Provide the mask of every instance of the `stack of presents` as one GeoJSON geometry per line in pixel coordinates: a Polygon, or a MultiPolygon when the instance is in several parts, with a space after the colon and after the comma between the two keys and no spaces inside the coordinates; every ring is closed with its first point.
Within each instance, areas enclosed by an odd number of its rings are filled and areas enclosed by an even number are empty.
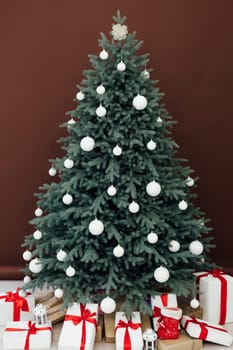
{"type": "Polygon", "coordinates": [[[117,311],[111,314],[102,314],[98,304],[85,304],[74,303],[63,312],[60,301],[54,297],[40,299],[36,305],[34,295],[19,290],[12,292],[7,292],[0,295],[0,325],[4,326],[3,341],[2,349],[50,349],[52,341],[52,327],[54,323],[64,320],[58,343],[58,350],[67,349],[92,350],[95,342],[101,342],[104,335],[105,342],[114,342],[117,350],[140,350],[144,349],[171,350],[195,350],[202,349],[204,341],[212,342],[224,346],[231,346],[233,338],[223,326],[226,323],[233,323],[233,278],[218,269],[213,271],[197,274],[200,306],[195,309],[180,304],[175,294],[170,293],[162,294],[151,297],[150,302],[153,317],[134,311],[129,319],[122,311],[117,311]]]}

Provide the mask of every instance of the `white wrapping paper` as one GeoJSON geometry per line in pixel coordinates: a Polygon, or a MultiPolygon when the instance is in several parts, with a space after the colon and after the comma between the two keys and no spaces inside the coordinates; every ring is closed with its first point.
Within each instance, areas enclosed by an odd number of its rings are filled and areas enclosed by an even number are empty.
{"type": "MultiPolygon", "coordinates": [[[[165,302],[164,304],[163,299],[162,297],[161,299],[161,295],[157,295],[153,297],[151,297],[151,302],[152,310],[153,310],[155,306],[161,309],[166,308],[164,307],[175,308],[177,307],[177,298],[176,294],[171,293],[167,293],[169,294],[166,294],[167,298],[167,303],[165,302]]],[[[160,317],[159,317],[153,317],[153,326],[155,331],[157,331],[159,327],[158,319],[159,321],[160,317]]]]}
{"type": "MultiPolygon", "coordinates": [[[[143,344],[142,331],[141,327],[140,327],[136,329],[135,330],[129,327],[128,329],[131,343],[131,350],[142,350],[143,348],[143,344]]],[[[126,329],[127,328],[117,328],[116,331],[116,350],[125,350],[124,347],[124,340],[126,329]]],[[[127,323],[128,321],[127,317],[124,314],[124,312],[116,312],[115,321],[115,327],[117,326],[119,321],[121,320],[127,323]]],[[[141,323],[141,321],[140,312],[133,312],[132,314],[131,321],[134,323],[141,323]]]]}

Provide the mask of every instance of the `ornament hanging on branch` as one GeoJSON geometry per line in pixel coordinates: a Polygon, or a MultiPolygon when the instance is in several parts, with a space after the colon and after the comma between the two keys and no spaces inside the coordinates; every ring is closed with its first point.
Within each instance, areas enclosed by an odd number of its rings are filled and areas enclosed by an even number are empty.
{"type": "Polygon", "coordinates": [[[160,116],[159,118],[158,116],[157,120],[157,124],[158,122],[160,127],[161,125],[163,122],[163,121],[160,116]]]}
{"type": "Polygon", "coordinates": [[[83,138],[82,138],[80,142],[80,146],[83,151],[88,152],[92,151],[93,150],[95,146],[95,142],[94,139],[88,136],[87,136],[83,138]]]}
{"type": "Polygon", "coordinates": [[[72,118],[67,122],[68,126],[72,126],[72,125],[76,124],[76,121],[72,118]]]}
{"type": "Polygon", "coordinates": [[[55,168],[52,166],[49,170],[49,175],[53,177],[54,176],[56,176],[57,172],[56,168],[55,168]]]}
{"type": "Polygon", "coordinates": [[[161,187],[159,183],[154,181],[153,181],[149,183],[148,183],[146,187],[146,191],[149,196],[153,197],[157,197],[161,192],[161,187]]]}
{"type": "Polygon", "coordinates": [[[104,225],[102,221],[97,219],[93,219],[95,220],[92,220],[89,224],[88,228],[90,233],[93,235],[97,236],[103,233],[104,229],[104,225]]]}
{"type": "Polygon", "coordinates": [[[114,40],[116,40],[120,41],[126,39],[128,33],[128,29],[126,25],[118,24],[114,24],[116,25],[112,25],[112,29],[111,33],[113,37],[114,40]]]}
{"type": "Polygon", "coordinates": [[[69,277],[73,277],[76,273],[75,269],[70,265],[66,270],[66,275],[69,277]]]}
{"type": "Polygon", "coordinates": [[[150,140],[147,144],[147,149],[152,151],[156,149],[157,145],[156,142],[155,142],[152,140],[150,140]]]}
{"type": "Polygon", "coordinates": [[[199,301],[195,298],[194,298],[190,301],[190,305],[193,309],[197,309],[200,305],[199,301]]]}
{"type": "Polygon", "coordinates": [[[65,205],[69,205],[73,202],[73,198],[72,195],[71,195],[68,193],[66,193],[62,198],[62,200],[65,205]]]}
{"type": "Polygon", "coordinates": [[[118,258],[122,257],[124,254],[124,248],[120,245],[118,244],[113,250],[113,255],[118,258]]]}
{"type": "Polygon", "coordinates": [[[105,93],[105,88],[102,84],[100,85],[96,88],[96,90],[97,94],[102,95],[105,93]]]}
{"type": "Polygon", "coordinates": [[[29,275],[25,275],[23,279],[23,283],[26,284],[30,282],[31,281],[31,277],[29,275]]]}
{"type": "Polygon", "coordinates": [[[126,69],[126,64],[121,60],[117,65],[117,70],[121,72],[125,71],[126,69]]]}
{"type": "Polygon", "coordinates": [[[64,167],[68,169],[70,169],[74,167],[74,161],[71,159],[65,159],[64,163],[64,167]]]}
{"type": "Polygon", "coordinates": [[[100,304],[100,307],[103,312],[107,314],[109,314],[115,311],[116,307],[116,303],[114,299],[113,299],[108,296],[103,299],[102,300],[100,304]]]}
{"type": "Polygon", "coordinates": [[[189,246],[189,248],[190,252],[194,255],[198,255],[202,254],[203,250],[204,250],[204,246],[203,245],[199,240],[194,240],[196,241],[192,241],[189,246]]]}
{"type": "Polygon", "coordinates": [[[76,98],[79,102],[80,101],[84,100],[85,96],[85,94],[81,91],[80,91],[76,94],[76,98]]]}
{"type": "Polygon", "coordinates": [[[107,190],[107,194],[110,196],[115,196],[117,192],[116,186],[115,188],[112,184],[111,186],[109,186],[107,190]]]}
{"type": "Polygon", "coordinates": [[[39,240],[41,239],[43,235],[41,231],[40,230],[36,230],[33,234],[34,239],[39,240]]]}
{"type": "Polygon", "coordinates": [[[67,255],[65,251],[61,249],[57,252],[56,258],[57,256],[57,260],[63,262],[65,259],[67,255]]]}
{"type": "Polygon", "coordinates": [[[143,70],[141,74],[144,79],[149,79],[150,78],[150,74],[148,70],[147,72],[146,68],[145,70],[143,70]]]}
{"type": "Polygon", "coordinates": [[[133,103],[133,107],[137,110],[144,110],[147,106],[147,101],[146,97],[145,97],[142,95],[138,94],[135,98],[134,96],[133,103]]]}
{"type": "Polygon", "coordinates": [[[188,203],[184,200],[183,200],[179,202],[178,205],[179,209],[183,211],[187,209],[188,207],[188,203]]]}
{"type": "Polygon", "coordinates": [[[34,213],[36,217],[41,217],[43,214],[43,210],[42,209],[38,207],[35,211],[34,213]]]}
{"type": "Polygon", "coordinates": [[[169,244],[169,248],[168,246],[169,251],[174,252],[178,252],[180,249],[180,244],[179,242],[175,240],[171,240],[169,244]]]}
{"type": "Polygon", "coordinates": [[[26,261],[30,261],[32,257],[32,252],[28,250],[25,250],[23,253],[23,259],[26,261]]]}
{"type": "Polygon", "coordinates": [[[101,105],[103,104],[100,104],[98,108],[97,106],[96,113],[96,115],[99,117],[104,117],[105,116],[107,112],[106,108],[101,105]]]}
{"type": "Polygon", "coordinates": [[[135,213],[139,212],[140,208],[139,204],[136,202],[134,201],[130,203],[128,207],[128,209],[131,213],[135,213]]]}
{"type": "Polygon", "coordinates": [[[56,288],[54,291],[54,296],[59,299],[61,299],[62,298],[64,293],[63,291],[64,290],[60,288],[56,288]]]}
{"type": "Polygon", "coordinates": [[[186,180],[186,184],[188,187],[192,187],[194,184],[194,179],[189,176],[186,180]]]}
{"type": "Polygon", "coordinates": [[[100,52],[99,56],[101,60],[107,60],[109,56],[108,52],[103,48],[104,49],[100,52]]]}
{"type": "Polygon", "coordinates": [[[147,236],[147,240],[150,244],[154,244],[157,243],[158,239],[158,235],[154,232],[150,232],[147,236]]]}
{"type": "Polygon", "coordinates": [[[122,153],[122,148],[120,146],[116,145],[113,149],[113,154],[116,156],[120,156],[122,153]]]}
{"type": "Polygon", "coordinates": [[[31,260],[29,264],[29,269],[31,272],[36,274],[41,272],[43,267],[43,266],[39,258],[35,258],[31,260]]]}
{"type": "Polygon", "coordinates": [[[156,268],[154,272],[154,277],[156,281],[160,283],[164,283],[169,279],[170,275],[170,274],[167,268],[165,267],[161,266],[157,268],[156,268]]]}

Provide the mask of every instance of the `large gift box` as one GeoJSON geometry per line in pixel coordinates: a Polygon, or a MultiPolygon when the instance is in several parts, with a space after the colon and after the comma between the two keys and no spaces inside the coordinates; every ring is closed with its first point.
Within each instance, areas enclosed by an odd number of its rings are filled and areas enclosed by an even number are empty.
{"type": "Polygon", "coordinates": [[[197,350],[202,349],[203,345],[202,340],[192,338],[185,334],[181,333],[178,339],[170,340],[171,339],[167,340],[158,339],[157,344],[157,350],[197,350]]]}
{"type": "Polygon", "coordinates": [[[141,324],[140,312],[132,312],[132,315],[130,319],[129,319],[125,316],[124,312],[116,312],[115,319],[115,323],[116,345],[116,350],[142,350],[143,348],[143,342],[141,324]]]}
{"type": "Polygon", "coordinates": [[[5,324],[9,321],[28,321],[34,319],[33,312],[35,305],[35,300],[34,296],[30,293],[23,292],[18,289],[15,291],[9,291],[5,293],[0,293],[0,326],[5,324]]]}
{"type": "Polygon", "coordinates": [[[233,341],[233,337],[221,326],[212,324],[212,323],[203,322],[203,320],[198,319],[187,316],[183,316],[181,322],[182,325],[188,334],[193,337],[212,342],[218,344],[229,346],[231,345],[233,341]]]}
{"type": "Polygon", "coordinates": [[[51,322],[49,321],[44,325],[39,325],[35,322],[30,321],[26,322],[18,321],[8,321],[4,331],[3,338],[3,349],[16,349],[20,350],[39,349],[48,349],[51,347],[52,333],[51,322]]]}
{"type": "Polygon", "coordinates": [[[215,269],[214,271],[208,272],[199,273],[195,274],[197,277],[197,282],[199,285],[199,297],[200,305],[203,309],[203,319],[207,321],[212,323],[219,324],[229,323],[233,322],[233,277],[224,273],[219,269],[215,269]]]}
{"type": "Polygon", "coordinates": [[[58,350],[92,350],[94,344],[96,332],[97,325],[98,309],[98,304],[87,304],[85,305],[77,303],[73,303],[73,305],[67,309],[67,312],[64,321],[59,340],[58,345],[58,350]]]}
{"type": "Polygon", "coordinates": [[[153,326],[155,331],[157,331],[159,327],[159,321],[161,318],[161,309],[165,308],[166,307],[176,308],[177,306],[177,299],[176,294],[169,293],[163,293],[165,294],[158,295],[151,297],[151,304],[153,311],[153,326]]]}

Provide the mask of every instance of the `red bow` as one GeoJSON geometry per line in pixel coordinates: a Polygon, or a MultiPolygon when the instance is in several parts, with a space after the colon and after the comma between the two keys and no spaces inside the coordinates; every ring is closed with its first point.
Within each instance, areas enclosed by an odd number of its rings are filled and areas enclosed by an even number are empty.
{"type": "Polygon", "coordinates": [[[135,330],[141,327],[141,323],[134,323],[130,320],[131,321],[126,322],[122,320],[120,320],[115,328],[115,332],[118,328],[126,328],[124,339],[124,350],[131,350],[131,341],[128,328],[129,329],[130,328],[134,330],[135,330]]]}
{"type": "Polygon", "coordinates": [[[26,328],[6,328],[5,331],[11,331],[15,332],[22,331],[27,331],[27,334],[24,347],[24,350],[29,350],[29,346],[30,336],[32,334],[36,334],[38,330],[39,331],[44,330],[50,330],[51,332],[51,327],[43,327],[37,328],[35,322],[28,321],[28,327],[26,328]]]}
{"type": "MultiPolygon", "coordinates": [[[[16,292],[12,292],[10,291],[6,292],[6,295],[0,296],[0,299],[5,299],[5,302],[13,302],[13,321],[19,321],[20,319],[20,311],[29,312],[29,308],[27,300],[23,297],[19,295],[19,288],[17,288],[16,292]]],[[[30,295],[32,293],[27,293],[27,295],[30,295]]]]}
{"type": "Polygon", "coordinates": [[[199,337],[199,339],[206,340],[207,334],[208,336],[208,331],[207,327],[210,328],[222,331],[227,333],[227,330],[226,330],[222,328],[217,327],[210,325],[207,323],[200,321],[193,317],[189,318],[191,319],[186,320],[184,327],[186,329],[189,323],[199,324],[198,325],[200,326],[201,330],[199,337]]]}
{"type": "Polygon", "coordinates": [[[80,350],[84,350],[86,341],[86,322],[89,322],[95,326],[95,328],[97,328],[96,313],[97,312],[92,312],[88,309],[85,308],[85,305],[81,304],[80,305],[80,311],[81,315],[79,316],[67,314],[65,317],[65,321],[72,321],[75,326],[82,322],[82,334],[80,350]]]}

